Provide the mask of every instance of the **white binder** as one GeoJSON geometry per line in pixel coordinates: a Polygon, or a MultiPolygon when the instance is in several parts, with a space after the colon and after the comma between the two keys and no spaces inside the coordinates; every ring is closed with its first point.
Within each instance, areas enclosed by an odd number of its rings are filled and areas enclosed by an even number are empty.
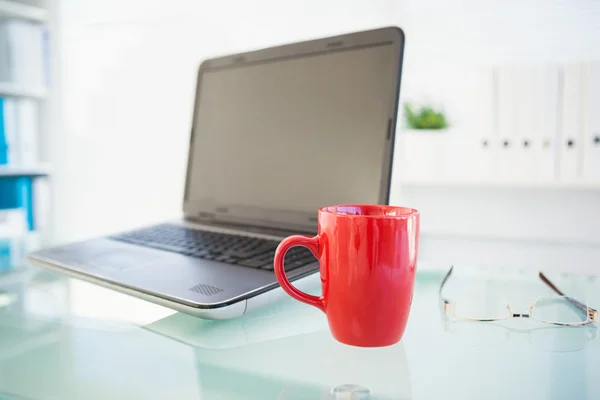
{"type": "Polygon", "coordinates": [[[17,111],[18,145],[20,163],[23,165],[35,165],[39,162],[38,151],[38,128],[39,112],[38,103],[33,99],[20,99],[17,104],[17,111]]]}
{"type": "Polygon", "coordinates": [[[600,61],[586,63],[585,70],[585,84],[584,88],[585,102],[584,115],[585,119],[583,145],[583,161],[582,172],[584,180],[591,183],[600,183],[600,61]]]}
{"type": "Polygon", "coordinates": [[[537,123],[537,116],[535,112],[536,107],[537,97],[535,93],[534,70],[529,67],[519,67],[514,70],[512,74],[513,84],[513,117],[513,126],[512,137],[509,138],[511,145],[506,151],[510,159],[512,165],[511,174],[511,180],[517,182],[525,182],[529,183],[535,180],[539,161],[535,158],[533,149],[537,140],[537,131],[539,127],[537,123]]]}
{"type": "Polygon", "coordinates": [[[469,71],[468,77],[460,87],[461,94],[456,101],[464,113],[459,114],[457,109],[450,113],[451,125],[458,120],[456,128],[452,127],[449,132],[444,133],[446,160],[443,170],[446,182],[469,183],[486,183],[493,179],[493,164],[494,114],[495,110],[493,106],[494,86],[494,70],[488,67],[478,67],[469,71]]]}
{"type": "Polygon", "coordinates": [[[10,52],[8,32],[7,24],[0,21],[0,82],[6,82],[10,81],[10,52]]]}
{"type": "Polygon", "coordinates": [[[474,103],[475,121],[473,128],[476,134],[472,134],[468,135],[468,142],[465,148],[472,156],[468,173],[463,174],[466,181],[485,182],[494,179],[494,163],[495,161],[494,142],[497,138],[494,131],[495,110],[494,107],[495,82],[496,70],[487,68],[489,69],[480,69],[474,78],[475,84],[475,88],[473,92],[474,103]],[[478,167],[473,168],[474,165],[478,167]]]}
{"type": "Polygon", "coordinates": [[[3,102],[4,126],[5,138],[8,148],[8,164],[13,165],[17,165],[20,163],[20,159],[18,143],[17,104],[18,100],[11,98],[5,98],[3,102]]]}
{"type": "Polygon", "coordinates": [[[584,76],[585,68],[584,64],[578,63],[563,66],[560,90],[561,98],[561,107],[559,139],[558,148],[559,176],[561,181],[566,182],[575,182],[580,179],[582,170],[583,140],[583,120],[584,76]]]}
{"type": "Polygon", "coordinates": [[[517,128],[517,112],[519,105],[519,100],[517,96],[517,72],[516,68],[503,67],[498,69],[496,93],[496,109],[497,121],[496,136],[493,143],[494,151],[494,169],[496,180],[500,182],[513,182],[519,178],[520,172],[520,162],[516,148],[518,143],[517,128]]]}
{"type": "Polygon", "coordinates": [[[532,174],[534,182],[549,183],[556,180],[556,153],[558,138],[559,100],[558,96],[559,90],[559,68],[553,65],[535,67],[530,73],[532,98],[531,117],[532,124],[531,133],[531,157],[533,168],[532,174]]]}
{"type": "Polygon", "coordinates": [[[44,28],[38,24],[22,20],[13,19],[3,20],[0,19],[0,82],[10,82],[20,87],[31,88],[37,89],[45,84],[44,77],[44,28]]]}
{"type": "Polygon", "coordinates": [[[27,84],[27,76],[28,70],[31,66],[28,62],[27,44],[29,42],[26,37],[27,25],[26,27],[27,22],[18,20],[10,20],[6,22],[7,26],[7,35],[9,50],[9,80],[14,83],[20,86],[27,84]]]}
{"type": "Polygon", "coordinates": [[[554,66],[539,65],[537,66],[522,66],[500,69],[497,81],[497,120],[496,165],[497,177],[500,181],[512,183],[546,183],[554,181],[556,176],[556,157],[558,109],[559,75],[558,68],[554,66]]]}

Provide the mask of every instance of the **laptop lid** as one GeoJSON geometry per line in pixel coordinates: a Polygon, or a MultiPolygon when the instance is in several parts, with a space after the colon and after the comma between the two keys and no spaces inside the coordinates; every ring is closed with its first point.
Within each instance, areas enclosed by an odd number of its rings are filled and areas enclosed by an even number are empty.
{"type": "Polygon", "coordinates": [[[316,231],[318,207],[346,203],[388,204],[404,40],[404,35],[399,28],[383,28],[205,60],[199,68],[183,208],[186,218],[312,232],[316,231]]]}

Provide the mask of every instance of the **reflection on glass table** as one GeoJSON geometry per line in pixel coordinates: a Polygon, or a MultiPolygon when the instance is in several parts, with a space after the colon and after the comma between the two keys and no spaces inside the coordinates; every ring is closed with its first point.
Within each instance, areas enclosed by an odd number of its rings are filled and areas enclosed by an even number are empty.
{"type": "Polygon", "coordinates": [[[362,348],[344,345],[334,340],[329,331],[319,331],[235,348],[220,350],[196,349],[204,388],[220,386],[218,391],[223,395],[230,393],[234,399],[233,393],[240,390],[239,382],[231,383],[229,373],[221,373],[217,381],[213,380],[205,373],[216,369],[224,371],[228,369],[253,376],[261,383],[252,390],[247,391],[246,398],[257,399],[364,399],[412,399],[412,385],[408,359],[402,342],[386,348],[362,348]],[[348,389],[354,391],[353,396],[343,390],[348,389]],[[258,386],[262,391],[263,396],[259,395],[258,386]]]}
{"type": "Polygon", "coordinates": [[[346,346],[335,342],[328,331],[315,332],[236,348],[215,350],[191,347],[155,334],[149,331],[124,325],[120,331],[106,331],[81,324],[67,325],[55,322],[48,325],[54,335],[48,336],[40,332],[26,335],[26,327],[36,323],[36,319],[22,315],[13,317],[0,327],[6,339],[14,341],[19,337],[34,339],[27,348],[19,347],[0,358],[0,395],[12,399],[42,399],[46,398],[100,400],[109,399],[155,399],[159,398],[229,400],[241,399],[286,400],[320,399],[324,400],[393,399],[408,399],[412,397],[410,376],[403,343],[384,349],[365,349],[346,346]]]}
{"type": "Polygon", "coordinates": [[[443,290],[453,271],[452,266],[440,285],[439,294],[443,308],[444,315],[451,319],[467,320],[477,322],[489,322],[505,320],[512,318],[530,318],[548,324],[574,327],[588,325],[598,322],[599,318],[598,311],[587,306],[585,302],[563,294],[543,273],[539,273],[539,278],[559,296],[538,298],[535,302],[529,306],[527,313],[517,313],[513,311],[510,301],[505,302],[498,298],[487,299],[483,301],[476,299],[459,302],[448,300],[442,294],[443,290]]]}
{"type": "MultiPolygon", "coordinates": [[[[283,301],[260,309],[239,318],[219,321],[202,319],[182,313],[176,313],[144,326],[145,329],[199,348],[212,349],[226,349],[245,346],[252,344],[322,331],[329,331],[326,318],[324,313],[312,307],[307,307],[301,303],[287,298],[283,301]]],[[[307,289],[309,293],[317,293],[321,290],[319,281],[307,289]]]]}
{"type": "Polygon", "coordinates": [[[595,340],[597,336],[597,330],[596,326],[579,327],[557,326],[548,326],[529,328],[521,328],[508,326],[500,323],[481,324],[473,321],[445,321],[444,327],[446,331],[455,335],[456,339],[467,345],[496,347],[504,345],[516,335],[524,337],[535,349],[546,352],[572,352],[584,350],[590,341],[595,340]]]}

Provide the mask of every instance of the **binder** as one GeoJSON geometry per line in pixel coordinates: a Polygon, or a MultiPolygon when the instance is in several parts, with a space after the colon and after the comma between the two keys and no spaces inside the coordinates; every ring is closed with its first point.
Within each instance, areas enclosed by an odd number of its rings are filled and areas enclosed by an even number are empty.
{"type": "Polygon", "coordinates": [[[26,216],[28,229],[32,231],[36,229],[35,219],[34,200],[33,190],[34,190],[33,182],[34,178],[30,177],[10,177],[6,178],[0,179],[0,209],[22,209],[26,216]]]}
{"type": "Polygon", "coordinates": [[[32,23],[27,23],[25,26],[25,33],[28,46],[27,62],[29,68],[27,76],[28,84],[36,88],[45,86],[45,82],[44,43],[43,29],[41,25],[32,23]]]}
{"type": "Polygon", "coordinates": [[[4,116],[4,99],[0,97],[0,165],[8,164],[8,147],[6,142],[4,116]]]}
{"type": "Polygon", "coordinates": [[[465,148],[467,154],[472,154],[471,162],[468,165],[469,172],[464,174],[465,180],[471,180],[477,182],[486,182],[494,179],[494,149],[493,142],[497,139],[494,133],[494,120],[495,108],[494,110],[495,81],[496,71],[493,69],[484,69],[479,71],[474,78],[475,85],[473,93],[473,108],[475,112],[474,135],[468,134],[468,142],[465,148]]]}
{"type": "Polygon", "coordinates": [[[560,181],[567,182],[574,182],[580,179],[582,170],[583,140],[583,113],[584,81],[585,66],[581,63],[563,65],[562,72],[560,90],[561,106],[559,140],[557,149],[559,165],[558,174],[560,181]]]}
{"type": "Polygon", "coordinates": [[[38,122],[39,114],[38,103],[32,99],[20,99],[16,105],[17,127],[18,136],[17,139],[20,162],[23,165],[34,165],[39,162],[38,151],[38,122]]]}
{"type": "Polygon", "coordinates": [[[15,83],[19,85],[23,85],[27,83],[27,71],[29,63],[27,61],[27,45],[28,43],[25,32],[26,29],[24,21],[16,20],[6,20],[7,37],[9,52],[9,66],[8,81],[15,83]]]}
{"type": "Polygon", "coordinates": [[[36,165],[39,161],[39,148],[38,144],[39,140],[39,105],[34,99],[28,99],[0,98],[0,164],[21,165],[36,165]]]}
{"type": "Polygon", "coordinates": [[[14,165],[18,165],[20,162],[17,139],[18,135],[17,117],[16,106],[18,100],[13,98],[5,98],[3,102],[4,131],[4,136],[7,153],[7,164],[14,165]]]}
{"type": "Polygon", "coordinates": [[[47,57],[48,52],[46,48],[45,28],[41,25],[23,20],[14,19],[0,20],[0,82],[11,82],[21,87],[32,88],[37,88],[45,85],[46,81],[45,74],[46,64],[43,59],[47,57]]]}
{"type": "Polygon", "coordinates": [[[0,209],[0,237],[4,238],[7,237],[15,237],[23,235],[27,232],[27,223],[25,210],[18,208],[13,209],[0,209]]]}
{"type": "Polygon", "coordinates": [[[585,83],[584,87],[585,93],[585,104],[584,108],[585,120],[583,144],[583,165],[582,170],[583,178],[586,182],[595,183],[600,183],[600,61],[586,63],[585,70],[585,83]]]}
{"type": "Polygon", "coordinates": [[[468,71],[467,78],[456,85],[461,94],[454,102],[460,105],[459,109],[451,111],[449,115],[451,128],[446,132],[440,134],[439,140],[444,141],[443,151],[445,160],[440,172],[441,178],[448,182],[456,182],[473,183],[488,182],[493,178],[492,169],[493,165],[492,154],[492,147],[494,111],[493,105],[494,87],[494,69],[485,67],[478,67],[468,71]]]}
{"type": "Polygon", "coordinates": [[[28,217],[28,225],[32,230],[35,225],[35,231],[44,231],[47,229],[49,221],[48,217],[50,214],[50,188],[46,179],[41,179],[35,178],[31,180],[32,184],[31,190],[34,195],[32,198],[32,205],[31,203],[32,213],[26,217],[28,217]]]}
{"type": "Polygon", "coordinates": [[[8,31],[7,24],[0,21],[0,82],[7,82],[11,81],[10,70],[10,53],[8,31]]]}
{"type": "Polygon", "coordinates": [[[528,156],[529,160],[525,160],[532,169],[532,178],[534,182],[550,183],[556,180],[556,147],[558,139],[558,124],[559,102],[558,98],[559,88],[559,74],[558,67],[552,65],[535,67],[531,70],[529,76],[531,83],[529,87],[531,91],[530,130],[525,140],[530,140],[528,156]]]}
{"type": "Polygon", "coordinates": [[[538,160],[534,159],[536,153],[532,150],[535,144],[534,136],[538,136],[534,133],[539,129],[535,112],[537,99],[534,90],[534,69],[529,67],[521,67],[513,69],[512,74],[513,95],[512,102],[512,138],[508,132],[505,136],[511,141],[510,147],[506,148],[505,151],[509,158],[511,163],[511,180],[518,182],[533,182],[537,177],[538,160]]]}
{"type": "Polygon", "coordinates": [[[520,166],[520,161],[515,150],[516,145],[518,140],[516,120],[519,103],[517,95],[517,73],[515,68],[503,67],[498,69],[496,95],[497,120],[496,121],[496,136],[493,144],[494,150],[494,169],[496,180],[503,182],[512,182],[519,178],[520,166]]]}

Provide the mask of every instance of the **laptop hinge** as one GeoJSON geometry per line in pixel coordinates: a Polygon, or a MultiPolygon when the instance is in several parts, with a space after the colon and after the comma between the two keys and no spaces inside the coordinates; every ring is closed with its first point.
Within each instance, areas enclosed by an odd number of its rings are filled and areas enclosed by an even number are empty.
{"type": "Polygon", "coordinates": [[[222,228],[226,228],[239,230],[280,236],[281,235],[286,236],[294,234],[304,234],[313,235],[317,232],[312,232],[305,229],[299,229],[301,230],[270,227],[264,227],[255,225],[236,222],[219,220],[215,214],[204,212],[200,212],[196,218],[188,216],[185,219],[193,222],[222,228]]]}

